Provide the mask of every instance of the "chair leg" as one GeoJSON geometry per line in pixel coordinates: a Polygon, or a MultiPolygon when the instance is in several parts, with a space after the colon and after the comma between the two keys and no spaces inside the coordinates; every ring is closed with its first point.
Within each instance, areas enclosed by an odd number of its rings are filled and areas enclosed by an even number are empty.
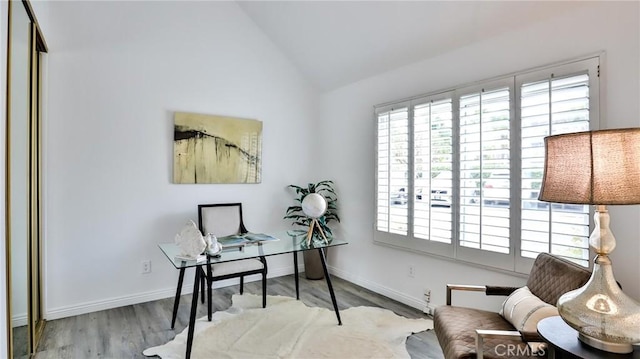
{"type": "Polygon", "coordinates": [[[205,302],[205,276],[206,278],[204,271],[201,267],[197,267],[202,271],[201,274],[200,278],[201,296],[201,303],[204,304],[205,302]]]}
{"type": "Polygon", "coordinates": [[[484,345],[483,342],[483,338],[476,330],[476,358],[478,359],[482,359],[484,358],[483,353],[483,349],[484,345]]]}
{"type": "Polygon", "coordinates": [[[240,279],[240,292],[241,296],[243,294],[244,280],[244,276],[241,276],[240,279]]]}

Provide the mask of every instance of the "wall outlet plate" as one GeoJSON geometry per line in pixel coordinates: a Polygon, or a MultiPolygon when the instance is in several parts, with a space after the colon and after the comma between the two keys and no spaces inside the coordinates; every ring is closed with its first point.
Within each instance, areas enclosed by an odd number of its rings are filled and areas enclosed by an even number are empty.
{"type": "Polygon", "coordinates": [[[151,273],[151,261],[149,260],[143,260],[141,264],[141,272],[142,274],[146,274],[151,273]]]}

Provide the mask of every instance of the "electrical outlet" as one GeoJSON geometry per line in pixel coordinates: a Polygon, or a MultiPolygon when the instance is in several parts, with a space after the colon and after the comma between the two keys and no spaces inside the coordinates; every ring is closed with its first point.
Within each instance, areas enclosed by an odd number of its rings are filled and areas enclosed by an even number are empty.
{"type": "Polygon", "coordinates": [[[146,274],[151,273],[151,261],[149,260],[144,260],[143,262],[142,260],[141,272],[142,274],[146,274]]]}
{"type": "Polygon", "coordinates": [[[430,304],[431,294],[431,290],[427,288],[424,291],[424,299],[428,306],[429,302],[430,304]]]}
{"type": "Polygon", "coordinates": [[[409,277],[413,278],[415,275],[415,270],[414,266],[410,264],[408,267],[408,277],[409,277]]]}

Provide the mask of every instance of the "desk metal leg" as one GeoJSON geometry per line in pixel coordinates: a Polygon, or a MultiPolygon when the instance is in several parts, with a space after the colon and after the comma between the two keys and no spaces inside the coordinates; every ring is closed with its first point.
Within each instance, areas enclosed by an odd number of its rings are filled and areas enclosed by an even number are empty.
{"type": "Polygon", "coordinates": [[[294,265],[294,273],[295,283],[296,295],[296,299],[299,300],[299,280],[298,261],[298,252],[294,251],[293,253],[294,265]]]}
{"type": "Polygon", "coordinates": [[[318,250],[321,260],[324,272],[325,278],[327,283],[331,298],[335,313],[338,320],[338,325],[342,325],[340,316],[334,292],[329,274],[326,263],[326,259],[322,248],[318,248],[318,250]]]}
{"type": "Polygon", "coordinates": [[[267,274],[268,270],[266,258],[262,256],[262,257],[259,258],[263,265],[262,278],[262,302],[263,308],[266,308],[267,300],[267,274]]]}
{"type": "Polygon", "coordinates": [[[176,295],[175,295],[173,311],[171,325],[171,329],[174,329],[180,298],[182,285],[183,283],[185,268],[181,268],[179,272],[179,279],[176,291],[176,295]]]}
{"type": "Polygon", "coordinates": [[[201,268],[196,266],[195,273],[194,286],[192,300],[190,317],[188,329],[187,345],[186,350],[186,354],[185,359],[190,359],[191,352],[194,333],[195,321],[198,303],[198,295],[200,282],[201,268]]]}
{"type": "Polygon", "coordinates": [[[212,267],[210,263],[207,263],[207,286],[208,292],[207,290],[208,300],[208,321],[212,321],[212,289],[213,291],[212,284],[213,280],[211,279],[213,278],[212,273],[213,275],[212,267]]]}

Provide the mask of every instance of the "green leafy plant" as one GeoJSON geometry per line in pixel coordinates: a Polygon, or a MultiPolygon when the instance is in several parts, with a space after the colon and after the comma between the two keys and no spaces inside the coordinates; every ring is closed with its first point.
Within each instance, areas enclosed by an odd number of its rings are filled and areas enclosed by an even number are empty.
{"type": "MultiPolygon", "coordinates": [[[[329,180],[324,180],[317,183],[310,183],[305,187],[294,185],[289,185],[288,188],[294,189],[297,197],[295,200],[296,204],[287,208],[284,219],[291,219],[295,225],[307,228],[305,229],[297,229],[289,232],[294,235],[306,235],[308,229],[311,224],[312,219],[306,216],[302,209],[302,201],[309,193],[317,193],[323,196],[327,203],[327,209],[324,215],[316,219],[329,240],[333,237],[332,231],[328,224],[333,221],[341,222],[337,212],[337,196],[333,187],[333,182],[329,180]]],[[[323,240],[322,235],[317,227],[313,226],[313,240],[323,240]]]]}

